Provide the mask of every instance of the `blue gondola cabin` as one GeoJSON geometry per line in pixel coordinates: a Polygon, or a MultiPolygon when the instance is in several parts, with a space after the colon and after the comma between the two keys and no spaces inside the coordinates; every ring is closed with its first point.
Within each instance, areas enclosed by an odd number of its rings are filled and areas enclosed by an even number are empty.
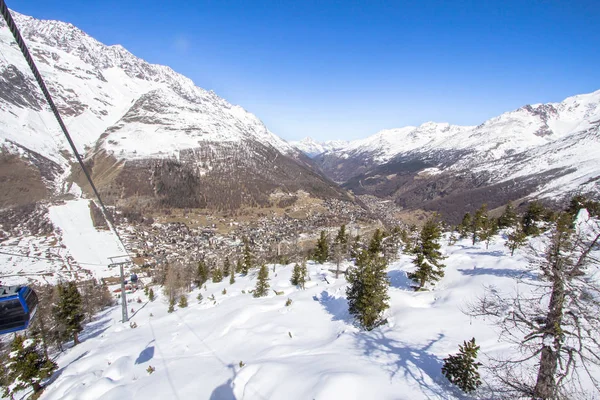
{"type": "Polygon", "coordinates": [[[38,299],[36,294],[33,290],[26,286],[0,286],[0,334],[4,334],[27,329],[34,316],[37,309],[38,299]]]}

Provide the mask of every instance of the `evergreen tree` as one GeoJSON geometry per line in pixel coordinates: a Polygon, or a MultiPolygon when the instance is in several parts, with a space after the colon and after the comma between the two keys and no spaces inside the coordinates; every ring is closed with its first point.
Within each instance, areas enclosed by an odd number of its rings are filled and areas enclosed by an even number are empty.
{"type": "Polygon", "coordinates": [[[492,238],[498,233],[498,220],[494,218],[486,218],[480,234],[480,239],[486,243],[486,249],[488,249],[492,238]]]}
{"type": "Polygon", "coordinates": [[[180,297],[178,305],[179,308],[184,308],[188,306],[187,296],[183,294],[180,297]]]}
{"type": "Polygon", "coordinates": [[[300,287],[302,289],[306,288],[305,287],[306,278],[307,272],[306,262],[304,262],[300,265],[296,263],[293,268],[293,272],[290,281],[292,285],[300,287]]]}
{"type": "Polygon", "coordinates": [[[374,233],[369,243],[368,250],[371,256],[379,256],[382,251],[382,241],[384,237],[384,235],[382,231],[378,228],[377,228],[374,233]]]}
{"type": "Polygon", "coordinates": [[[256,286],[253,295],[255,298],[262,297],[266,296],[269,290],[268,275],[269,273],[266,264],[263,264],[260,269],[258,274],[256,286]]]}
{"type": "Polygon", "coordinates": [[[574,218],[578,213],[583,208],[587,209],[590,215],[598,217],[600,216],[600,202],[591,200],[586,197],[582,195],[576,195],[571,198],[569,205],[565,211],[569,214],[574,218]]]}
{"type": "Polygon", "coordinates": [[[248,240],[246,238],[244,241],[244,246],[243,263],[241,272],[242,274],[247,275],[250,269],[254,268],[254,258],[251,252],[248,240]]]}
{"type": "Polygon", "coordinates": [[[336,264],[336,280],[339,276],[341,262],[347,258],[349,250],[348,242],[349,240],[348,235],[346,232],[346,226],[342,225],[339,230],[334,240],[333,247],[333,258],[336,264]]]}
{"type": "Polygon", "coordinates": [[[155,299],[155,295],[153,289],[154,288],[150,288],[148,292],[148,297],[149,301],[153,302],[155,299]]]}
{"type": "Polygon", "coordinates": [[[385,239],[382,243],[382,251],[388,263],[394,260],[398,257],[398,253],[400,248],[401,240],[401,230],[399,226],[395,226],[391,231],[385,238],[385,239]]]}
{"type": "Polygon", "coordinates": [[[170,313],[174,312],[175,300],[174,298],[170,298],[169,302],[168,313],[170,313]]]}
{"type": "Polygon", "coordinates": [[[457,230],[459,234],[461,239],[464,239],[470,236],[473,222],[471,214],[467,212],[464,216],[460,224],[458,225],[457,230]]]}
{"type": "Polygon", "coordinates": [[[503,213],[498,220],[498,227],[501,229],[512,227],[517,223],[518,217],[515,211],[513,204],[509,201],[507,204],[503,213]]]}
{"type": "Polygon", "coordinates": [[[54,309],[56,320],[64,326],[66,335],[73,337],[74,345],[80,344],[78,334],[83,330],[82,323],[85,317],[82,308],[82,299],[75,282],[70,282],[59,284],[57,287],[58,301],[54,309]]]}
{"type": "Polygon", "coordinates": [[[223,272],[223,277],[228,277],[231,271],[231,263],[228,256],[227,255],[224,261],[222,272],[223,272]]]}
{"type": "Polygon", "coordinates": [[[344,223],[340,228],[334,240],[334,243],[336,243],[340,245],[343,257],[347,256],[348,250],[348,246],[349,240],[348,235],[346,232],[346,226],[344,223]]]}
{"type": "Polygon", "coordinates": [[[6,375],[3,384],[5,392],[4,395],[8,396],[12,394],[26,389],[29,387],[33,388],[34,393],[38,393],[42,390],[41,381],[51,376],[53,372],[57,369],[57,365],[47,357],[44,354],[36,340],[26,339],[22,336],[16,335],[12,343],[6,366],[6,375]]]}
{"type": "Polygon", "coordinates": [[[511,256],[515,255],[514,254],[515,250],[523,246],[527,241],[527,236],[523,230],[520,223],[515,226],[515,228],[508,234],[507,241],[504,245],[509,248],[511,256]]]}
{"type": "Polygon", "coordinates": [[[218,283],[222,281],[223,279],[223,273],[219,267],[215,267],[212,274],[212,279],[213,283],[218,283]]]}
{"type": "Polygon", "coordinates": [[[537,222],[542,221],[545,211],[545,209],[542,204],[536,201],[529,202],[528,208],[522,219],[523,230],[527,236],[535,235],[539,235],[540,231],[539,227],[537,226],[537,222]]]}
{"type": "Polygon", "coordinates": [[[317,242],[316,247],[314,251],[314,255],[313,259],[317,262],[321,264],[325,263],[329,257],[329,251],[326,233],[325,231],[321,231],[320,237],[317,242]]]}
{"type": "Polygon", "coordinates": [[[199,288],[200,287],[205,284],[208,280],[209,276],[209,269],[204,260],[199,260],[196,275],[196,284],[199,288]]]}
{"type": "Polygon", "coordinates": [[[474,246],[481,239],[481,234],[483,230],[486,225],[488,217],[487,216],[487,205],[483,204],[476,212],[474,217],[472,221],[471,228],[472,242],[474,246]]]}
{"type": "Polygon", "coordinates": [[[474,392],[482,383],[478,369],[481,363],[475,361],[480,347],[475,344],[475,337],[469,341],[465,341],[461,347],[459,344],[459,352],[454,355],[450,355],[444,359],[444,364],[442,368],[442,372],[447,379],[466,393],[474,392]]]}
{"type": "Polygon", "coordinates": [[[301,268],[299,264],[296,263],[293,268],[293,272],[291,277],[290,282],[293,286],[295,286],[299,285],[300,273],[301,268]]]}
{"type": "Polygon", "coordinates": [[[240,274],[243,273],[244,268],[243,267],[243,263],[241,258],[238,258],[237,262],[236,263],[235,272],[240,274]]]}
{"type": "Polygon", "coordinates": [[[363,245],[361,241],[361,239],[360,235],[357,235],[353,240],[350,250],[350,256],[353,258],[357,258],[360,253],[361,253],[363,245]]]}
{"type": "Polygon", "coordinates": [[[300,273],[298,282],[298,286],[302,289],[304,290],[305,288],[305,281],[310,280],[308,276],[308,272],[306,262],[304,259],[300,267],[300,273]]]}
{"type": "Polygon", "coordinates": [[[235,282],[235,273],[234,266],[232,263],[229,268],[230,268],[229,281],[230,285],[234,284],[235,282]]]}
{"type": "Polygon", "coordinates": [[[417,290],[421,289],[429,282],[436,282],[444,276],[444,265],[440,262],[444,258],[439,251],[441,247],[439,243],[441,236],[441,230],[439,224],[435,216],[427,220],[420,233],[417,244],[413,250],[415,257],[413,261],[417,268],[414,272],[408,273],[408,277],[418,283],[417,290]]]}
{"type": "Polygon", "coordinates": [[[368,250],[363,250],[356,260],[356,266],[347,271],[346,275],[349,285],[346,290],[350,314],[354,316],[360,326],[367,330],[371,330],[382,323],[382,314],[389,306],[388,302],[389,298],[388,293],[389,283],[386,271],[387,266],[384,257],[372,256],[368,250]]]}

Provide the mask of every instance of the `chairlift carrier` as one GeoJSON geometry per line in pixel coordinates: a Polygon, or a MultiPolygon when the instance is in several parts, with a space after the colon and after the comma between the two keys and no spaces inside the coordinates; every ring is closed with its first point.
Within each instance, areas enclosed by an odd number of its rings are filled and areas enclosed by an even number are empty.
{"type": "Polygon", "coordinates": [[[22,330],[27,329],[37,310],[38,300],[37,294],[33,290],[27,286],[0,286],[0,335],[15,332],[22,330]]]}

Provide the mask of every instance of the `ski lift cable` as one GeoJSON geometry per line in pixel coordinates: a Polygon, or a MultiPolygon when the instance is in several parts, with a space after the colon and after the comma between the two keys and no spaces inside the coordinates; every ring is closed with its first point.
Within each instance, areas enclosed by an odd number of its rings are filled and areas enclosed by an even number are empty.
{"type": "MultiPolygon", "coordinates": [[[[57,262],[61,262],[65,263],[68,262],[61,257],[55,258],[43,257],[26,255],[15,253],[6,252],[0,251],[0,254],[5,255],[28,258],[57,262]]],[[[81,262],[75,262],[80,265],[101,266],[106,266],[106,264],[89,263],[81,262]]]]}
{"type": "Polygon", "coordinates": [[[13,35],[40,88],[52,111],[73,152],[94,194],[97,199],[102,213],[109,227],[117,237],[125,253],[131,258],[118,232],[109,217],[108,212],[86,166],[71,137],[41,75],[25,43],[17,26],[14,21],[10,12],[4,0],[0,0],[0,10],[9,29],[13,35]]]}

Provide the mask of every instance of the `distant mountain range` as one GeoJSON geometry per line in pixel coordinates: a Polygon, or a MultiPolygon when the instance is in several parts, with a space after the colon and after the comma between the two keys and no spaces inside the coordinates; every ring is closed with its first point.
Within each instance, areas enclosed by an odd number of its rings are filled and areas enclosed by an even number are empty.
{"type": "MultiPolygon", "coordinates": [[[[315,197],[349,199],[345,191],[318,172],[306,156],[267,129],[259,119],[239,106],[232,105],[212,92],[198,87],[189,79],[164,66],[150,64],[117,45],[104,45],[71,24],[57,21],[44,21],[13,12],[14,18],[51,92],[80,151],[85,153],[86,161],[101,192],[109,202],[145,206],[199,207],[234,209],[244,206],[262,206],[271,204],[271,194],[275,191],[291,194],[303,189],[315,197]]],[[[68,190],[68,184],[72,179],[86,187],[77,167],[70,171],[73,160],[65,140],[8,28],[0,23],[0,117],[0,177],[5,176],[0,182],[0,207],[15,206],[50,198],[68,190]]]]}
{"type": "MultiPolygon", "coordinates": [[[[489,120],[477,126],[457,126],[444,123],[427,122],[417,127],[412,126],[381,131],[365,139],[352,141],[335,148],[325,148],[317,155],[315,151],[307,152],[326,175],[357,194],[367,193],[386,198],[393,198],[403,207],[442,211],[455,219],[466,210],[472,209],[485,202],[493,208],[511,200],[532,197],[555,201],[577,192],[597,196],[600,190],[600,90],[592,93],[570,97],[559,103],[527,105],[489,120]]],[[[312,143],[311,149],[318,149],[319,144],[306,139],[296,148],[305,151],[304,144],[312,143]]]]}
{"type": "MultiPolygon", "coordinates": [[[[271,132],[256,116],[195,85],[191,80],[164,66],[149,64],[118,45],[106,46],[70,24],[57,21],[44,21],[14,13],[15,19],[94,178],[107,202],[126,206],[232,209],[248,206],[288,205],[300,190],[319,198],[335,198],[352,201],[348,191],[391,199],[404,208],[441,211],[452,221],[486,201],[491,209],[509,201],[536,197],[556,202],[573,193],[600,193],[600,91],[571,97],[559,103],[528,105],[491,119],[476,127],[429,122],[419,126],[385,130],[362,140],[317,142],[309,138],[289,144],[271,132]],[[281,204],[280,192],[290,197],[281,204]]],[[[69,191],[72,181],[87,189],[78,167],[71,169],[74,159],[19,50],[5,24],[0,25],[0,208],[15,207],[50,199],[69,191]]]]}
{"type": "Polygon", "coordinates": [[[318,142],[313,139],[309,137],[307,137],[299,141],[293,141],[289,144],[302,152],[308,156],[312,158],[323,153],[328,152],[336,151],[345,148],[350,143],[347,141],[332,141],[318,142]]]}

